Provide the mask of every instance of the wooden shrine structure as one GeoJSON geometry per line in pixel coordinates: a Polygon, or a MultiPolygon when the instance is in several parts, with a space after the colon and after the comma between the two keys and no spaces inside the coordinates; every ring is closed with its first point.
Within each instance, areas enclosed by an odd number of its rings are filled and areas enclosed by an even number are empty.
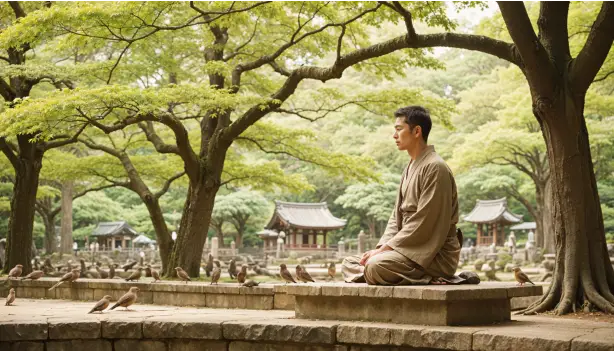
{"type": "Polygon", "coordinates": [[[494,242],[496,246],[503,246],[505,239],[505,232],[504,227],[522,222],[522,216],[511,213],[508,208],[506,198],[502,198],[495,200],[477,200],[476,205],[472,211],[468,215],[464,217],[464,220],[472,223],[477,224],[477,239],[476,246],[489,246],[494,242]]]}
{"type": "Polygon", "coordinates": [[[279,234],[283,231],[285,235],[285,249],[296,249],[317,250],[326,248],[326,236],[329,231],[340,229],[346,226],[346,220],[335,217],[329,210],[325,202],[319,203],[296,203],[279,201],[275,200],[275,212],[264,230],[258,233],[263,240],[265,249],[275,249],[277,245],[277,241],[279,234]],[[318,236],[321,236],[321,240],[318,240],[318,236]]]}
{"type": "Polygon", "coordinates": [[[92,235],[99,244],[101,250],[104,245],[109,251],[117,248],[124,249],[133,248],[133,241],[138,235],[137,231],[132,228],[126,221],[119,221],[117,222],[100,222],[93,232],[92,235]]]}

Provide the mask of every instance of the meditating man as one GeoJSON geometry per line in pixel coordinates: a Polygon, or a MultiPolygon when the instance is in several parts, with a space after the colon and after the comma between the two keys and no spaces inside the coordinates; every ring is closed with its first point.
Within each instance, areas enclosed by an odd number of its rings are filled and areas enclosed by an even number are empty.
{"type": "Polygon", "coordinates": [[[442,284],[454,275],[459,260],[462,237],[461,232],[457,234],[458,210],[457,191],[453,174],[445,162],[435,151],[434,147],[426,144],[432,124],[428,111],[420,106],[407,106],[395,112],[396,119],[394,137],[398,149],[408,153],[410,161],[403,173],[395,205],[385,231],[375,249],[360,255],[348,257],[343,261],[342,270],[346,282],[366,282],[373,285],[442,284]]]}

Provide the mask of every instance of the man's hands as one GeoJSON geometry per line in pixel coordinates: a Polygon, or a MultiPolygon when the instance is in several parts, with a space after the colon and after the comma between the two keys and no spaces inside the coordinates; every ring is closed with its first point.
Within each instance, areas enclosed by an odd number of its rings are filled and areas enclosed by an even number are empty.
{"type": "Polygon", "coordinates": [[[386,245],[384,245],[379,248],[374,250],[371,250],[364,253],[361,259],[359,264],[363,266],[364,266],[369,259],[374,256],[383,252],[394,250],[392,248],[386,245]]]}

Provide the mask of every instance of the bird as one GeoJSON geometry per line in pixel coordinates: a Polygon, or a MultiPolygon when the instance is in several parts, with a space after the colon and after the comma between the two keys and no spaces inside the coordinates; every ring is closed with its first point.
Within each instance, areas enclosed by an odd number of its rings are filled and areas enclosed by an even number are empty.
{"type": "Polygon", "coordinates": [[[253,280],[249,279],[248,279],[241,285],[249,288],[260,285],[259,284],[259,283],[253,280]]]}
{"type": "Polygon", "coordinates": [[[72,282],[76,280],[80,277],[80,269],[72,269],[72,271],[68,273],[67,273],[54,285],[49,289],[48,290],[50,291],[56,288],[65,282],[72,282]]]}
{"type": "Polygon", "coordinates": [[[25,280],[28,279],[32,280],[36,280],[40,278],[44,275],[44,272],[40,270],[34,270],[36,271],[32,271],[31,273],[24,277],[21,277],[21,280],[25,280]]]}
{"type": "Polygon", "coordinates": [[[217,285],[221,275],[221,268],[219,267],[215,267],[212,272],[211,275],[211,286],[214,282],[217,285]]]}
{"type": "Polygon", "coordinates": [[[97,265],[96,264],[95,268],[100,276],[100,278],[105,279],[109,278],[109,273],[103,270],[97,265]]]}
{"type": "Polygon", "coordinates": [[[81,272],[84,272],[84,275],[86,271],[87,273],[87,271],[84,259],[79,259],[80,263],[81,272]]]}
{"type": "Polygon", "coordinates": [[[331,278],[333,280],[335,279],[336,271],[336,266],[334,262],[330,262],[328,269],[328,274],[331,278]]]}
{"type": "Polygon", "coordinates": [[[142,268],[139,267],[133,272],[132,273],[129,277],[124,280],[127,281],[132,281],[136,280],[137,281],[141,278],[142,272],[142,268]]]}
{"type": "Polygon", "coordinates": [[[285,282],[286,282],[286,284],[290,282],[295,283],[297,283],[296,282],[291,274],[287,268],[286,266],[287,265],[282,263],[281,265],[280,263],[280,275],[285,282]]]}
{"type": "Polygon", "coordinates": [[[511,270],[513,270],[515,278],[518,283],[518,285],[523,285],[528,282],[528,283],[532,283],[530,284],[535,285],[524,272],[523,273],[519,267],[515,267],[511,270]]]}
{"type": "Polygon", "coordinates": [[[235,279],[237,276],[237,272],[235,259],[231,259],[229,263],[229,266],[228,271],[231,279],[235,279]]]}
{"type": "Polygon", "coordinates": [[[10,306],[15,300],[15,292],[14,288],[11,288],[7,297],[6,296],[6,301],[5,306],[10,306]]]}
{"type": "Polygon", "coordinates": [[[161,281],[160,276],[157,270],[153,269],[151,269],[151,274],[154,280],[153,281],[153,282],[160,281],[161,281]]]}
{"type": "Polygon", "coordinates": [[[114,278],[115,274],[115,272],[116,264],[110,264],[109,267],[109,278],[112,279],[114,278]]]}
{"type": "Polygon", "coordinates": [[[208,255],[208,259],[207,263],[205,267],[205,270],[207,277],[210,277],[211,273],[213,270],[213,258],[212,254],[209,253],[208,255]]]}
{"type": "Polygon", "coordinates": [[[19,264],[18,264],[12,269],[11,269],[8,275],[8,278],[18,278],[21,276],[23,268],[23,265],[19,264]]]}
{"type": "Polygon", "coordinates": [[[133,268],[137,263],[137,261],[133,261],[131,262],[126,264],[121,267],[122,268],[124,269],[124,272],[127,272],[128,270],[133,268]]]}
{"type": "Polygon", "coordinates": [[[315,282],[308,272],[300,265],[297,265],[296,268],[296,275],[298,280],[306,283],[309,282],[315,282]]]}
{"type": "Polygon", "coordinates": [[[150,265],[147,265],[145,269],[145,277],[152,277],[152,269],[150,265]]]}
{"type": "Polygon", "coordinates": [[[40,270],[39,260],[38,257],[35,257],[34,259],[33,266],[34,270],[40,270]]]}
{"type": "Polygon", "coordinates": [[[247,265],[242,265],[241,270],[237,275],[237,279],[240,284],[241,282],[241,284],[245,282],[247,275],[247,265]]]}
{"type": "Polygon", "coordinates": [[[137,299],[137,293],[139,292],[139,288],[135,287],[131,287],[128,292],[121,297],[120,298],[110,309],[111,310],[115,309],[117,307],[122,307],[126,308],[127,311],[128,307],[135,303],[137,299]]]}
{"type": "Polygon", "coordinates": [[[110,303],[110,300],[113,298],[109,295],[105,295],[102,299],[98,301],[95,305],[88,313],[89,314],[93,313],[94,312],[98,312],[102,313],[102,311],[106,309],[110,303]]]}
{"type": "Polygon", "coordinates": [[[191,280],[187,273],[180,267],[176,267],[175,269],[177,273],[177,276],[187,284],[188,281],[192,281],[191,280]]]}

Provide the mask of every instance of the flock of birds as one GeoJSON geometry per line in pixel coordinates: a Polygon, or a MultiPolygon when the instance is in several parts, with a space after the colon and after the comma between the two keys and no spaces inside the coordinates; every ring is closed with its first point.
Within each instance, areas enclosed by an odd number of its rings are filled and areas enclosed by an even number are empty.
{"type": "MultiPolygon", "coordinates": [[[[299,264],[296,266],[296,281],[284,263],[280,265],[280,269],[279,274],[285,283],[296,283],[297,280],[306,283],[315,281],[303,266],[299,264]]],[[[236,279],[243,286],[250,288],[260,284],[255,281],[247,278],[248,265],[242,265],[239,271],[236,267],[236,262],[233,258],[229,263],[228,272],[231,279],[236,279]]],[[[33,280],[37,280],[45,275],[45,271],[41,270],[35,270],[24,277],[21,277],[23,270],[23,265],[17,264],[9,273],[6,283],[10,285],[10,279],[33,280]]],[[[128,308],[135,303],[138,297],[139,287],[131,287],[127,293],[120,297],[110,310],[120,307],[128,308]]],[[[218,284],[222,271],[221,265],[219,261],[214,261],[211,255],[205,268],[206,274],[211,277],[211,284],[218,284]],[[209,270],[209,263],[211,263],[211,267],[209,270]]],[[[57,283],[52,286],[49,290],[53,290],[66,282],[73,282],[77,280],[81,277],[82,268],[71,268],[69,272],[63,275],[57,283]]],[[[87,313],[102,312],[107,309],[111,302],[112,296],[106,295],[87,313]]],[[[176,267],[175,270],[179,279],[187,284],[191,279],[185,270],[180,267],[176,267]]],[[[124,280],[129,281],[138,281],[142,276],[143,269],[138,267],[124,280]]],[[[118,265],[110,265],[110,272],[103,271],[96,265],[98,272],[102,278],[114,278],[114,269],[118,265]]],[[[161,281],[159,273],[148,265],[146,269],[148,270],[147,274],[154,278],[153,284],[157,281],[161,281]]],[[[11,288],[7,296],[5,306],[10,306],[15,300],[15,289],[11,288]]],[[[336,265],[332,261],[328,266],[328,274],[333,280],[336,273],[336,265]]],[[[257,266],[253,269],[258,274],[264,274],[263,269],[257,266]]],[[[134,266],[136,262],[122,266],[126,271],[134,266]]],[[[81,259],[81,266],[84,266],[84,261],[81,259]]]]}

